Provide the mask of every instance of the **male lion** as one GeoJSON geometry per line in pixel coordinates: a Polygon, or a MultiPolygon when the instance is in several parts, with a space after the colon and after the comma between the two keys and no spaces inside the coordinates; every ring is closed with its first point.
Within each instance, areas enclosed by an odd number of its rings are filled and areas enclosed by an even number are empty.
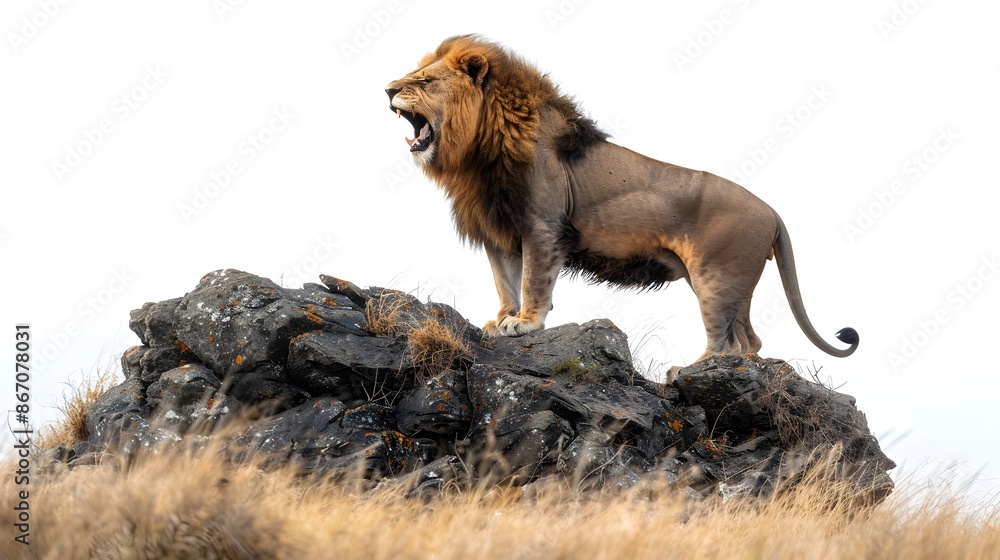
{"type": "Polygon", "coordinates": [[[484,248],[491,265],[501,304],[497,318],[484,325],[487,335],[517,336],[543,328],[555,281],[562,270],[621,287],[657,288],[672,280],[687,279],[698,299],[709,342],[701,360],[716,354],[756,353],[762,346],[749,321],[751,297],[767,260],[775,256],[785,292],[800,328],[817,347],[833,356],[846,357],[854,352],[860,339],[854,329],[844,328],[835,335],[851,347],[839,350],[822,339],[811,324],[801,301],[789,235],[775,211],[744,188],[710,173],[691,170],[654,160],[607,141],[607,136],[533,66],[496,44],[472,35],[451,37],[419,62],[417,69],[386,87],[391,110],[411,122],[415,137],[406,140],[416,163],[448,193],[458,234],[466,241],[484,248]]]}

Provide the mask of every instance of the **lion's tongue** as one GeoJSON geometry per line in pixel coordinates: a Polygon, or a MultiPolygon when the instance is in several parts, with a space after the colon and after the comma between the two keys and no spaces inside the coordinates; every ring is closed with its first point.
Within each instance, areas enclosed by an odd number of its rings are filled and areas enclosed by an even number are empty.
{"type": "Polygon", "coordinates": [[[405,138],[408,145],[411,146],[416,142],[424,140],[430,131],[429,123],[425,123],[421,130],[420,130],[418,138],[405,138]]]}

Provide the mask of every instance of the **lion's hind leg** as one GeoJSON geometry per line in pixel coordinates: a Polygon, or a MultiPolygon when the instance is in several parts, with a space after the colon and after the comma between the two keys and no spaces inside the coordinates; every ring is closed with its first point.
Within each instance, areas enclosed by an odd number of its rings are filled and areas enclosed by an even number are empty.
{"type": "Polygon", "coordinates": [[[706,351],[697,361],[703,360],[715,355],[737,355],[745,353],[756,353],[760,348],[761,342],[752,328],[749,318],[750,301],[755,287],[763,270],[765,260],[761,259],[759,266],[747,267],[732,266],[702,267],[696,272],[692,271],[690,283],[698,299],[707,337],[706,351]]]}

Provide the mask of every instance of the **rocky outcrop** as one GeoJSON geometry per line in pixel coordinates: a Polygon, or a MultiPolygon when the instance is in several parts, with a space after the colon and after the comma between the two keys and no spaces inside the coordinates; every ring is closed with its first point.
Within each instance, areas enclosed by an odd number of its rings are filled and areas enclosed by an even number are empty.
{"type": "Polygon", "coordinates": [[[878,501],[892,490],[887,471],[895,466],[882,452],[852,398],[802,378],[785,362],[751,356],[716,357],[681,370],[672,385],[653,383],[636,374],[625,334],[608,320],[565,325],[515,338],[483,340],[482,332],[450,307],[379,287],[364,289],[329,276],[298,289],[283,288],[266,279],[231,269],[208,274],[184,297],[146,304],[131,313],[130,327],[142,342],[121,358],[126,380],[95,401],[87,418],[88,440],[48,452],[70,467],[94,462],[107,451],[128,457],[149,450],[221,438],[232,461],[258,461],[263,465],[296,465],[304,471],[402,479],[419,489],[438,488],[449,480],[477,481],[487,476],[523,485],[545,477],[564,477],[579,487],[629,486],[648,476],[707,494],[765,496],[794,483],[812,466],[826,460],[829,476],[851,482],[865,501],[878,501]]]}

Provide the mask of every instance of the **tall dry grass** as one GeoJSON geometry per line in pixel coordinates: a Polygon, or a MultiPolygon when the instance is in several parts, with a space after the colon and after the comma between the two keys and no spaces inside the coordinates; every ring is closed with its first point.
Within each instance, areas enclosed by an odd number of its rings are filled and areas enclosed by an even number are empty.
{"type": "Polygon", "coordinates": [[[525,490],[500,486],[467,488],[449,487],[431,499],[406,498],[408,488],[388,483],[376,488],[330,479],[302,478],[290,469],[265,471],[252,466],[234,467],[223,462],[216,453],[154,452],[127,463],[108,455],[101,464],[30,478],[31,527],[28,547],[13,541],[16,487],[10,461],[0,465],[0,558],[383,558],[397,560],[411,558],[601,558],[768,559],[778,558],[971,559],[1000,558],[1000,514],[994,507],[976,509],[949,494],[908,490],[905,483],[884,503],[866,510],[850,507],[850,489],[822,482],[822,476],[796,490],[762,502],[733,500],[689,500],[684,493],[652,482],[626,491],[581,494],[556,481],[525,490]]]}
{"type": "MultiPolygon", "coordinates": [[[[212,455],[151,455],[127,468],[113,462],[32,482],[30,546],[15,543],[11,534],[0,540],[0,558],[456,558],[796,558],[975,559],[1000,558],[1000,522],[995,511],[968,512],[960,501],[942,495],[916,504],[900,494],[872,509],[857,511],[832,501],[837,491],[815,485],[762,503],[733,501],[689,502],[677,491],[654,485],[617,493],[580,495],[555,482],[530,492],[505,487],[452,489],[429,501],[404,497],[403,487],[366,490],[341,482],[297,478],[291,471],[266,472],[251,467],[227,468],[212,455]]],[[[9,534],[13,519],[10,498],[16,492],[9,476],[3,479],[0,524],[9,534]]]]}

